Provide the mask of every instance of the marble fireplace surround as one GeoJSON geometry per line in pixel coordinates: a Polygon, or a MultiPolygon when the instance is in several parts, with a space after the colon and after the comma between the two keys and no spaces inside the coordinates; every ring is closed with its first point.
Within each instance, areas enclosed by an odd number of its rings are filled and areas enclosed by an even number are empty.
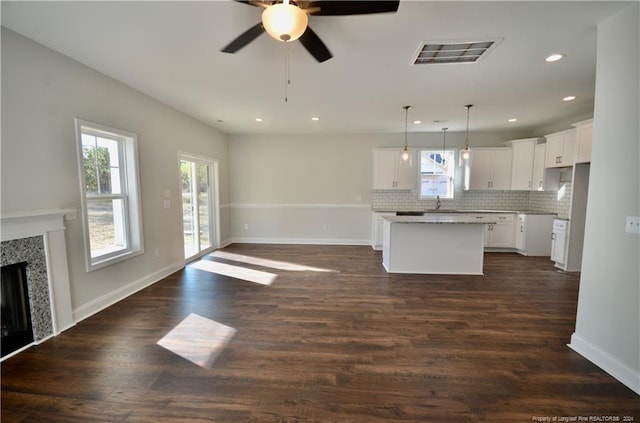
{"type": "MultiPolygon", "coordinates": [[[[64,218],[73,219],[77,213],[75,209],[63,209],[32,212],[3,214],[1,218],[2,266],[23,261],[28,261],[27,273],[32,320],[34,328],[34,344],[37,344],[67,329],[75,324],[73,319],[66,249],[64,218]]],[[[2,359],[10,358],[11,354],[2,359]]]]}

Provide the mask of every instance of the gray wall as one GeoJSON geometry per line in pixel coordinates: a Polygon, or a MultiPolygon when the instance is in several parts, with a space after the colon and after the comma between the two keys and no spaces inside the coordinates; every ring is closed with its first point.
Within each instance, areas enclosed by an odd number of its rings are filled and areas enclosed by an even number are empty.
{"type": "Polygon", "coordinates": [[[640,32],[640,6],[636,3],[601,23],[598,28],[598,51],[593,143],[582,266],[576,326],[571,342],[572,347],[640,394],[640,254],[640,236],[624,232],[626,216],[640,216],[640,176],[639,171],[640,153],[639,106],[640,90],[640,32]]]}
{"type": "MultiPolygon", "coordinates": [[[[231,238],[226,242],[287,242],[341,244],[369,244],[371,235],[372,177],[372,150],[377,147],[402,147],[405,134],[337,134],[305,135],[233,135],[229,136],[231,238]]],[[[472,147],[491,146],[502,146],[505,141],[531,136],[529,131],[476,132],[470,136],[472,147]]],[[[411,133],[408,138],[410,147],[442,147],[442,133],[411,133]]],[[[448,133],[447,147],[462,148],[465,137],[465,133],[448,133]]]]}
{"type": "MultiPolygon", "coordinates": [[[[137,133],[138,140],[145,254],[90,273],[85,272],[81,219],[67,221],[67,242],[72,299],[75,317],[81,318],[180,267],[184,264],[182,243],[178,167],[178,150],[218,159],[220,166],[221,203],[228,203],[228,189],[227,136],[139,92],[17,34],[2,28],[2,111],[1,204],[3,214],[15,212],[30,212],[81,206],[74,126],[75,117],[137,133]],[[163,209],[164,191],[170,190],[172,208],[163,209]],[[160,248],[160,258],[155,258],[155,248],[160,248]]],[[[223,215],[222,238],[228,237],[228,216],[223,215]]]]}

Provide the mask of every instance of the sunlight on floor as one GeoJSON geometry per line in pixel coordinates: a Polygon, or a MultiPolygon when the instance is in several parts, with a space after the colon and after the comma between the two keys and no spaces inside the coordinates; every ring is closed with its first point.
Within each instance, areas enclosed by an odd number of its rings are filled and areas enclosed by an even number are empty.
{"type": "Polygon", "coordinates": [[[189,265],[189,267],[214,273],[265,285],[270,285],[277,278],[276,274],[251,269],[207,260],[200,260],[189,265]]]}
{"type": "Polygon", "coordinates": [[[218,356],[236,333],[236,329],[203,317],[193,313],[191,313],[160,340],[156,344],[190,361],[203,368],[210,369],[218,356]]]}
{"type": "Polygon", "coordinates": [[[287,262],[278,261],[242,255],[220,251],[216,251],[208,255],[212,257],[224,259],[267,267],[281,270],[292,271],[302,271],[325,272],[338,272],[334,270],[313,267],[287,262]]]}

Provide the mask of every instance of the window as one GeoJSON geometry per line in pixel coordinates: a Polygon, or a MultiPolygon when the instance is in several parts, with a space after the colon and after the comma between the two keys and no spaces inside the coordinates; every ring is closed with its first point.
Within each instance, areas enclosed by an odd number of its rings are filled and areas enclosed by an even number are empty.
{"type": "Polygon", "coordinates": [[[76,131],[82,202],[82,210],[85,244],[86,271],[91,271],[136,255],[143,253],[141,215],[138,182],[137,157],[137,138],[136,134],[76,119],[76,131]]]}
{"type": "Polygon", "coordinates": [[[420,198],[433,198],[437,197],[453,199],[454,197],[455,154],[453,150],[437,150],[420,150],[420,198]]]}

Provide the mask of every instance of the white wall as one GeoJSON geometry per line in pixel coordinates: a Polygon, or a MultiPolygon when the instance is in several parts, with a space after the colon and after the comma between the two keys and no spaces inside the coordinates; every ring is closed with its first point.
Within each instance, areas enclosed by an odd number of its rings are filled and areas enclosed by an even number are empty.
{"type": "Polygon", "coordinates": [[[640,112],[639,100],[640,96],[640,54],[640,6],[636,3],[601,23],[598,28],[597,63],[593,143],[581,278],[575,331],[570,346],[640,394],[640,236],[625,233],[625,217],[640,215],[640,132],[639,128],[640,112]]]}
{"type": "MultiPolygon", "coordinates": [[[[285,242],[341,244],[369,244],[371,235],[372,173],[372,150],[376,147],[403,147],[404,134],[254,135],[233,135],[229,136],[231,234],[233,242],[285,242]]],[[[507,140],[528,137],[530,132],[506,131],[473,133],[471,137],[472,147],[487,146],[500,146],[507,140]]],[[[442,147],[442,133],[409,133],[409,147],[442,147]]],[[[465,133],[447,133],[447,146],[461,148],[464,143],[465,133]]]]}
{"type": "MultiPolygon", "coordinates": [[[[178,166],[178,150],[218,159],[220,166],[221,203],[228,203],[228,180],[227,139],[225,135],[139,92],[17,34],[2,28],[2,139],[1,198],[2,213],[33,211],[73,207],[81,210],[74,127],[75,117],[137,133],[138,140],[145,254],[90,273],[85,272],[81,219],[67,221],[67,243],[73,308],[77,318],[81,318],[133,291],[181,267],[184,263],[182,242],[178,166]],[[169,189],[172,208],[163,209],[164,191],[169,189]],[[160,248],[160,258],[155,258],[155,248],[160,248]]],[[[228,215],[223,216],[222,238],[229,238],[228,215]]]]}

